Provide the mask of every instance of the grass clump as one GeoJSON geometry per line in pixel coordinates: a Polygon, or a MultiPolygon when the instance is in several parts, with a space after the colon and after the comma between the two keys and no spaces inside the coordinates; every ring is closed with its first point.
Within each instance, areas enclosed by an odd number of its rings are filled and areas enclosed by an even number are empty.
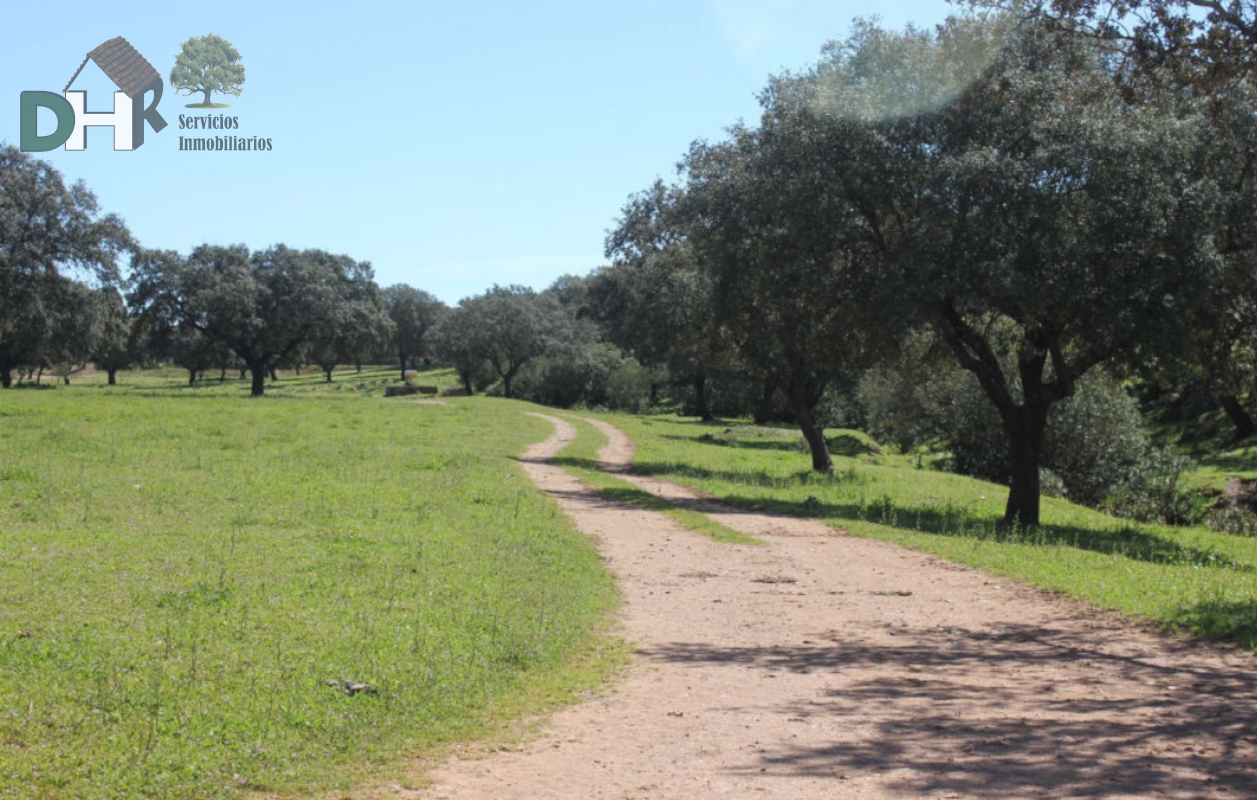
{"type": "Polygon", "coordinates": [[[1043,498],[1041,527],[1025,529],[1001,522],[1008,488],[953,474],[920,469],[911,457],[886,454],[835,455],[834,475],[808,472],[806,458],[793,449],[799,433],[723,423],[715,425],[676,418],[609,415],[604,418],[626,431],[638,444],[634,470],[685,484],[745,508],[818,518],[853,533],[905,545],[1011,577],[1210,638],[1228,639],[1257,650],[1257,538],[1227,536],[1199,526],[1182,528],[1129,522],[1055,498],[1043,498]]]}
{"type": "Polygon", "coordinates": [[[617,597],[592,545],[524,478],[511,458],[550,430],[518,403],[452,399],[437,407],[312,386],[248,401],[241,386],[178,389],[165,378],[127,378],[117,387],[0,394],[0,531],[0,797],[237,797],[248,791],[303,793],[346,788],[373,770],[388,770],[399,756],[486,731],[507,715],[540,708],[598,684],[618,657],[597,635],[617,597]],[[344,681],[368,683],[375,691],[344,692],[344,681]]]}

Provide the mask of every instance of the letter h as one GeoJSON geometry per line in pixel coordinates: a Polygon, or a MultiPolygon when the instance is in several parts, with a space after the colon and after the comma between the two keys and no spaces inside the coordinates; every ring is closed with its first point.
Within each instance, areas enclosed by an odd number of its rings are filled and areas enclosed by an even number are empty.
{"type": "Polygon", "coordinates": [[[85,91],[66,91],[66,97],[74,112],[74,128],[65,145],[67,151],[80,151],[85,149],[85,129],[89,126],[109,126],[114,128],[114,151],[129,151],[133,149],[133,121],[132,100],[123,92],[114,92],[114,109],[112,113],[86,111],[85,91]]]}

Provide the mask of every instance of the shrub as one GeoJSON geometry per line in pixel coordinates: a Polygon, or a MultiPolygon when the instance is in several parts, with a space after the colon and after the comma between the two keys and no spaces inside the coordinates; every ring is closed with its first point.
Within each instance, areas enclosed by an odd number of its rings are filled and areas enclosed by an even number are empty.
{"type": "Polygon", "coordinates": [[[1193,524],[1202,520],[1204,512],[1204,498],[1180,488],[1180,480],[1183,472],[1191,467],[1191,461],[1167,448],[1149,448],[1144,459],[1132,470],[1127,481],[1113,489],[1103,500],[1099,507],[1113,515],[1145,522],[1162,522],[1170,524],[1193,524]]]}
{"type": "MultiPolygon", "coordinates": [[[[910,343],[901,362],[868,372],[862,380],[857,394],[867,414],[870,433],[905,450],[929,444],[950,453],[949,468],[955,472],[1007,484],[1009,475],[1008,444],[999,415],[971,373],[937,357],[921,342],[910,343]]],[[[1168,509],[1158,471],[1166,466],[1162,455],[1154,454],[1136,401],[1112,375],[1095,369],[1079,380],[1075,394],[1055,404],[1050,413],[1043,452],[1041,481],[1044,494],[1059,495],[1078,503],[1097,506],[1122,485],[1138,486],[1143,500],[1132,498],[1114,504],[1122,509],[1145,504],[1168,509]]]]}
{"type": "Polygon", "coordinates": [[[515,378],[513,388],[518,398],[560,408],[569,408],[579,405],[635,410],[649,399],[650,376],[634,358],[624,355],[613,345],[602,343],[578,343],[553,354],[529,362],[515,378]]]}
{"type": "Polygon", "coordinates": [[[1152,453],[1150,437],[1144,427],[1137,402],[1116,379],[1104,372],[1093,370],[1080,381],[1075,395],[1058,403],[1049,418],[1043,463],[1061,479],[1067,499],[1095,507],[1115,488],[1125,483],[1141,481],[1158,470],[1169,467],[1171,463],[1160,460],[1165,455],[1152,453]]]}
{"type": "Polygon", "coordinates": [[[1203,521],[1208,528],[1215,531],[1232,535],[1250,537],[1257,536],[1257,515],[1247,508],[1240,506],[1220,506],[1209,510],[1205,515],[1203,521]]]}

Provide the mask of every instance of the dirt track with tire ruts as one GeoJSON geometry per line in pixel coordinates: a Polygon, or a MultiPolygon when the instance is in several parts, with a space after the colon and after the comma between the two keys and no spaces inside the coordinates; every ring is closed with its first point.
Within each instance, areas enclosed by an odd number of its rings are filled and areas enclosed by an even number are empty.
{"type": "MultiPolygon", "coordinates": [[[[766,540],[763,547],[717,544],[655,513],[608,501],[547,461],[576,435],[566,421],[548,417],[556,433],[524,454],[525,470],[600,547],[625,596],[620,622],[634,650],[628,675],[599,696],[556,713],[526,745],[480,757],[454,757],[428,773],[432,784],[418,791],[378,787],[370,797],[477,798],[982,798],[1257,798],[1257,659],[1245,653],[1169,638],[1071,601],[916,552],[848,535],[812,521],[735,511],[654,479],[624,475],[644,488],[697,504],[721,522],[766,540]]],[[[632,442],[605,423],[596,423],[612,437],[601,458],[612,469],[631,463],[632,442]]]]}

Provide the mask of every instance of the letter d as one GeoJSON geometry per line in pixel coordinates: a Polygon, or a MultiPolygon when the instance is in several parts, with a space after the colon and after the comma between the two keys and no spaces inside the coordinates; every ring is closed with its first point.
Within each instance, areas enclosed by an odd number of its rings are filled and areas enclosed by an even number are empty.
{"type": "Polygon", "coordinates": [[[54,93],[43,91],[22,91],[20,99],[20,150],[24,152],[46,152],[60,147],[70,138],[75,126],[75,115],[69,102],[63,97],[54,93]],[[40,107],[51,109],[56,116],[57,126],[54,132],[46,136],[38,136],[38,111],[40,107]]]}

